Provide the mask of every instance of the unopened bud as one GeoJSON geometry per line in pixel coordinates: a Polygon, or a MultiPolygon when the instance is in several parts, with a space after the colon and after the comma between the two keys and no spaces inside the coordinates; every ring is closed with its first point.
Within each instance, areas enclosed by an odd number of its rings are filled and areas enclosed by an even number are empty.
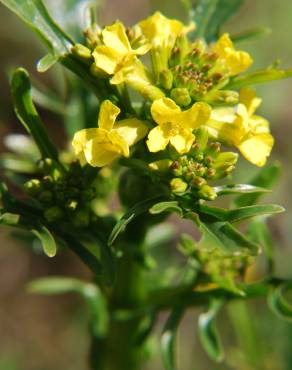
{"type": "Polygon", "coordinates": [[[220,105],[235,105],[239,103],[239,96],[238,92],[234,91],[222,90],[213,90],[204,96],[204,100],[209,103],[220,105]]]}
{"type": "Polygon", "coordinates": [[[224,169],[230,166],[234,166],[237,162],[238,158],[238,154],[237,153],[229,152],[223,152],[218,155],[213,165],[213,168],[219,168],[224,169]]]}
{"type": "Polygon", "coordinates": [[[171,188],[171,191],[176,194],[180,194],[185,192],[187,190],[188,186],[186,182],[185,182],[180,178],[175,178],[171,180],[170,184],[171,188]]]}
{"type": "Polygon", "coordinates": [[[23,187],[25,192],[31,196],[37,196],[41,189],[41,182],[37,179],[33,179],[28,181],[23,185],[23,187]]]}
{"type": "Polygon", "coordinates": [[[199,197],[206,200],[212,200],[216,199],[217,195],[215,191],[211,186],[207,185],[203,185],[200,189],[198,193],[199,197]]]}
{"type": "Polygon", "coordinates": [[[164,160],[159,160],[151,163],[148,165],[150,169],[155,171],[164,172],[168,171],[170,167],[172,167],[173,162],[171,160],[167,159],[162,159],[164,160]]]}
{"type": "Polygon", "coordinates": [[[75,44],[71,49],[72,54],[79,58],[79,59],[83,60],[88,61],[92,60],[92,57],[91,50],[85,46],[81,44],[75,44]]]}
{"type": "Polygon", "coordinates": [[[191,98],[189,93],[187,89],[185,88],[176,88],[171,91],[171,98],[179,105],[183,107],[188,106],[191,102],[191,98]]]}
{"type": "Polygon", "coordinates": [[[170,70],[165,70],[161,72],[159,76],[159,80],[160,84],[164,89],[169,90],[172,88],[173,82],[173,75],[170,70]]]}
{"type": "Polygon", "coordinates": [[[207,145],[209,136],[208,134],[208,130],[206,128],[202,127],[199,127],[195,132],[196,139],[196,143],[199,144],[201,150],[204,151],[207,145]]]}

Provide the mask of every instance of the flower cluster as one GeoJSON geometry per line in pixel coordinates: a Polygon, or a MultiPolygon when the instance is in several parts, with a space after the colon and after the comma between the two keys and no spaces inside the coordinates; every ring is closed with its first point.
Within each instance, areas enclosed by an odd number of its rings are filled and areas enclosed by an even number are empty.
{"type": "Polygon", "coordinates": [[[207,44],[203,39],[191,40],[188,36],[195,26],[194,24],[186,25],[176,20],[168,19],[158,12],[127,30],[120,21],[101,29],[95,25],[85,30],[86,45],[76,44],[72,50],[72,54],[87,64],[89,73],[107,86],[108,96],[101,102],[98,122],[98,126],[77,132],[73,140],[73,148],[82,165],[87,163],[95,167],[101,167],[109,164],[119,157],[131,157],[146,161],[154,172],[158,162],[170,163],[168,169],[173,172],[170,188],[175,193],[183,192],[187,189],[196,189],[197,198],[213,199],[215,195],[206,182],[227,176],[234,168],[238,154],[229,152],[219,154],[220,144],[239,150],[246,159],[256,166],[263,166],[271,152],[273,141],[268,121],[254,114],[261,102],[252,88],[244,88],[239,91],[227,89],[230,80],[248,69],[253,61],[248,53],[236,50],[228,34],[223,34],[215,43],[207,44]],[[133,103],[130,98],[128,89],[133,90],[143,98],[133,103]],[[149,158],[141,156],[134,148],[142,145],[149,154],[149,158]],[[122,116],[122,120],[116,121],[118,114],[122,116]],[[214,141],[208,145],[208,138],[214,141]]]}

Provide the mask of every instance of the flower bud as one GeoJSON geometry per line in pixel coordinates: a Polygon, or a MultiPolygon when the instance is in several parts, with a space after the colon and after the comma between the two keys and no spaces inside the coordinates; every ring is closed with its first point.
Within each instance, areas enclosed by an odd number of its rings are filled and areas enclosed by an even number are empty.
{"type": "Polygon", "coordinates": [[[188,186],[186,182],[185,182],[180,178],[173,178],[170,182],[171,191],[176,194],[180,194],[185,192],[187,190],[188,186]]]}
{"type": "Polygon", "coordinates": [[[199,146],[200,150],[204,151],[207,145],[208,141],[208,137],[209,137],[207,128],[201,127],[195,131],[196,141],[196,142],[199,146]]]}
{"type": "Polygon", "coordinates": [[[208,200],[212,200],[216,199],[217,195],[214,189],[210,186],[205,184],[205,185],[202,186],[198,192],[199,197],[202,199],[208,200]]]}
{"type": "Polygon", "coordinates": [[[173,84],[173,75],[170,70],[165,70],[161,72],[159,76],[159,80],[160,84],[164,89],[169,90],[172,88],[173,84]]]}
{"type": "Polygon", "coordinates": [[[183,107],[188,106],[191,102],[191,98],[187,89],[185,88],[176,88],[171,91],[171,98],[179,105],[183,107]]]}
{"type": "Polygon", "coordinates": [[[239,103],[239,96],[238,92],[234,91],[222,90],[214,90],[204,96],[204,100],[209,103],[220,105],[235,105],[239,103]]]}
{"type": "Polygon", "coordinates": [[[151,163],[148,165],[150,169],[155,171],[164,172],[168,171],[170,167],[171,167],[173,162],[171,160],[167,159],[162,159],[164,160],[159,160],[151,163]]]}
{"type": "Polygon", "coordinates": [[[85,46],[81,44],[75,44],[71,49],[72,54],[79,58],[80,59],[86,61],[90,61],[94,58],[92,58],[91,50],[85,46]]]}
{"type": "Polygon", "coordinates": [[[36,196],[41,190],[41,182],[37,179],[33,179],[28,181],[23,185],[23,187],[25,192],[31,196],[36,196]]]}

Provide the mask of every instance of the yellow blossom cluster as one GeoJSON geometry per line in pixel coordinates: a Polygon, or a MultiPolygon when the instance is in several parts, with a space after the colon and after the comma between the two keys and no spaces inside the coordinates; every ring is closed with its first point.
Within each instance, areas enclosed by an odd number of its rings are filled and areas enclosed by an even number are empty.
{"type": "Polygon", "coordinates": [[[223,34],[213,45],[208,45],[202,40],[189,40],[186,35],[194,28],[193,24],[186,26],[179,21],[166,18],[157,11],[155,14],[128,30],[120,21],[97,32],[94,46],[89,47],[91,61],[90,70],[96,77],[107,81],[110,87],[123,89],[132,88],[143,97],[140,108],[133,105],[129,111],[122,111],[124,120],[116,121],[121,109],[107,98],[101,103],[98,123],[98,127],[81,130],[74,135],[73,148],[81,163],[99,167],[109,164],[120,156],[129,157],[131,147],[144,140],[145,148],[152,153],[167,151],[169,147],[173,147],[179,155],[187,154],[196,140],[194,130],[203,127],[207,129],[210,137],[225,145],[237,148],[247,160],[258,166],[263,166],[270,154],[273,144],[273,139],[269,129],[269,123],[262,117],[254,115],[262,100],[257,98],[254,89],[244,88],[237,92],[223,89],[230,79],[247,70],[253,62],[248,53],[236,50],[228,34],[223,34]],[[140,113],[143,107],[149,111],[142,117],[140,113]],[[147,56],[153,68],[148,67],[147,56]]]}

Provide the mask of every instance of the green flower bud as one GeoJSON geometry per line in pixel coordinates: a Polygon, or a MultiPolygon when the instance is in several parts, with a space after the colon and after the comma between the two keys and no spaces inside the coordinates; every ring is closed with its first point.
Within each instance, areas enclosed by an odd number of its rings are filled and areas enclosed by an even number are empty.
{"type": "Polygon", "coordinates": [[[75,211],[78,205],[78,202],[75,200],[69,200],[66,205],[66,208],[70,211],[75,211]]]}
{"type": "Polygon", "coordinates": [[[81,44],[75,44],[71,49],[72,54],[79,58],[80,59],[86,61],[90,61],[94,58],[92,58],[91,50],[85,46],[81,44]]]}
{"type": "Polygon", "coordinates": [[[208,130],[202,126],[195,131],[196,141],[196,142],[199,146],[200,150],[204,151],[207,145],[209,136],[208,134],[208,130]]]}
{"type": "Polygon", "coordinates": [[[64,217],[64,213],[62,209],[56,206],[55,206],[48,208],[44,213],[44,217],[46,218],[49,223],[54,223],[59,221],[64,217]]]}
{"type": "Polygon", "coordinates": [[[54,181],[52,177],[50,176],[45,176],[42,180],[42,182],[41,183],[44,188],[48,189],[52,189],[54,186],[54,181]]]}
{"type": "Polygon", "coordinates": [[[238,92],[234,91],[222,90],[214,90],[204,96],[204,100],[209,103],[220,105],[235,105],[239,103],[239,96],[238,92]]]}
{"type": "MultiPolygon", "coordinates": [[[[144,84],[141,86],[135,86],[137,87],[136,90],[147,100],[153,101],[164,97],[165,95],[159,88],[153,85],[147,84],[149,85],[144,84]]],[[[134,86],[133,88],[135,88],[134,86]]]]}
{"type": "Polygon", "coordinates": [[[202,199],[208,200],[212,200],[216,199],[217,195],[214,189],[210,186],[205,184],[205,185],[202,186],[198,192],[199,197],[202,199]]]}
{"type": "Polygon", "coordinates": [[[159,80],[160,84],[164,89],[169,90],[172,88],[173,84],[173,75],[170,70],[165,70],[161,72],[159,76],[159,80]]]}
{"type": "Polygon", "coordinates": [[[180,194],[183,193],[187,190],[188,186],[189,185],[180,178],[173,178],[170,182],[171,191],[176,194],[180,194]]]}
{"type": "Polygon", "coordinates": [[[27,181],[23,186],[24,191],[28,194],[33,197],[38,195],[41,190],[41,184],[40,180],[36,179],[32,179],[32,180],[27,181]]]}
{"type": "Polygon", "coordinates": [[[179,105],[183,107],[188,106],[191,102],[191,97],[190,97],[188,89],[184,88],[176,88],[171,91],[171,98],[179,105]]]}
{"type": "Polygon", "coordinates": [[[152,170],[162,172],[167,172],[171,166],[172,169],[172,166],[173,162],[171,160],[167,159],[162,159],[164,160],[159,160],[148,164],[148,167],[152,170]]]}
{"type": "Polygon", "coordinates": [[[218,155],[212,167],[216,169],[224,169],[230,166],[234,166],[237,162],[238,158],[238,154],[237,153],[229,152],[223,152],[218,155]]]}

